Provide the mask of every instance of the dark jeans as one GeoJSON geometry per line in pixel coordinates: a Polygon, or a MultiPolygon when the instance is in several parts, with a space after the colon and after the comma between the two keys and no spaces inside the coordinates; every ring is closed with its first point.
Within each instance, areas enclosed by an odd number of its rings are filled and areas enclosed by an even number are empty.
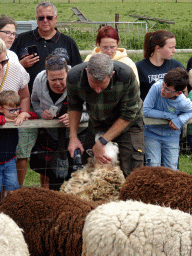
{"type": "MultiPolygon", "coordinates": [[[[122,133],[117,137],[113,140],[113,141],[118,143],[119,149],[119,158],[121,170],[123,171],[125,177],[127,177],[130,173],[132,171],[136,168],[143,166],[144,162],[144,128],[143,121],[142,119],[138,119],[126,132],[122,133]]],[[[88,156],[88,153],[87,155],[85,150],[90,149],[94,146],[95,142],[95,136],[92,131],[90,128],[86,134],[87,138],[84,145],[85,152],[83,155],[83,163],[86,164],[88,156]]]]}

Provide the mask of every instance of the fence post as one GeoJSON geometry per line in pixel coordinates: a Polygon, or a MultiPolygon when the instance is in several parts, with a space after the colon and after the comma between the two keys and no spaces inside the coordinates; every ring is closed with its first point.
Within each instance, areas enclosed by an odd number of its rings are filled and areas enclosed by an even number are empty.
{"type": "Polygon", "coordinates": [[[115,15],[115,28],[118,33],[118,24],[116,24],[116,22],[119,22],[119,14],[116,13],[115,15]]]}

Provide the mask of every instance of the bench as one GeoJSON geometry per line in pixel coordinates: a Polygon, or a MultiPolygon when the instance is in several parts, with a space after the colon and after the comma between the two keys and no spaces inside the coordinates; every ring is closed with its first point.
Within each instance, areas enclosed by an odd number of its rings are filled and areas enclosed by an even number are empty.
{"type": "Polygon", "coordinates": [[[149,24],[148,20],[157,22],[149,29],[152,29],[157,23],[158,22],[162,24],[167,24],[165,25],[170,24],[175,24],[175,22],[173,21],[167,20],[156,18],[155,18],[144,16],[133,14],[128,15],[131,17],[133,17],[138,18],[134,21],[143,20],[144,20],[149,24]]]}
{"type": "Polygon", "coordinates": [[[76,7],[72,7],[71,9],[73,12],[73,14],[69,17],[68,22],[74,14],[75,15],[78,17],[78,21],[82,22],[86,22],[89,21],[80,10],[76,7]]]}

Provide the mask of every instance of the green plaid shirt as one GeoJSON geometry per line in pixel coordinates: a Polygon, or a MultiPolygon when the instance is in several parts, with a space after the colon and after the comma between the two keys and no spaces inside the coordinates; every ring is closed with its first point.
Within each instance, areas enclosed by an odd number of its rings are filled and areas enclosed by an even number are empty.
{"type": "Polygon", "coordinates": [[[68,110],[71,111],[71,110],[82,111],[82,106],[84,101],[86,101],[86,105],[90,120],[90,125],[96,130],[100,131],[109,129],[118,118],[129,121],[133,124],[135,120],[142,117],[142,107],[143,103],[140,97],[140,89],[137,80],[133,71],[130,67],[123,63],[114,60],[114,67],[113,69],[115,72],[107,88],[98,94],[89,86],[88,82],[87,73],[85,69],[88,63],[83,63],[76,66],[71,69],[68,74],[67,81],[67,88],[68,110]]]}

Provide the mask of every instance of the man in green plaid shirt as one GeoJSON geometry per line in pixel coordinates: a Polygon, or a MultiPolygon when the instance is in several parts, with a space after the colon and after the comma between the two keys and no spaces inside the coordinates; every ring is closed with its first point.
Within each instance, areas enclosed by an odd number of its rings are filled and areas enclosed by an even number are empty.
{"type": "Polygon", "coordinates": [[[105,153],[105,146],[107,142],[112,141],[117,142],[119,147],[119,159],[121,168],[124,173],[125,177],[134,169],[143,165],[144,157],[144,135],[143,130],[142,101],[140,98],[140,88],[134,73],[130,67],[123,63],[116,61],[112,61],[108,55],[104,54],[96,54],[91,57],[89,61],[75,66],[69,71],[67,79],[68,109],[70,125],[70,140],[68,149],[73,159],[75,149],[79,148],[83,154],[84,149],[93,149],[93,153],[98,163],[103,165],[111,162],[111,159],[105,153]],[[87,111],[89,115],[89,124],[86,143],[82,145],[77,136],[77,132],[84,102],[86,102],[87,111]],[[95,134],[99,132],[104,134],[95,142],[95,134]]]}

